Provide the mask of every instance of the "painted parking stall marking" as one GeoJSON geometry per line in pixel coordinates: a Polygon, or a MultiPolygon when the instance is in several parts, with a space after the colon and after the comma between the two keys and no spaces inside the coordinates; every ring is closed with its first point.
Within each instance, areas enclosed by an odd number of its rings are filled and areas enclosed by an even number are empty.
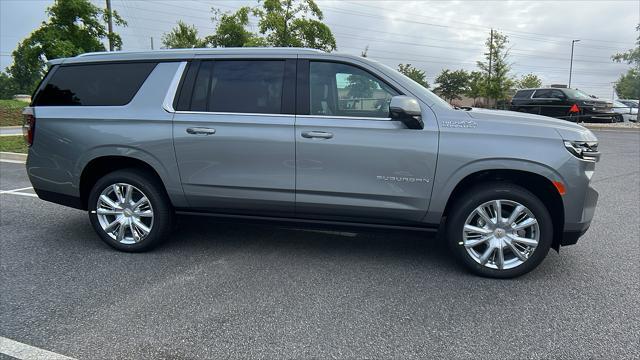
{"type": "Polygon", "coordinates": [[[75,360],[73,358],[36,347],[3,337],[0,337],[0,354],[11,356],[11,357],[23,360],[75,360]]]}
{"type": "Polygon", "coordinates": [[[10,190],[0,191],[0,195],[13,195],[22,196],[33,197],[37,197],[37,195],[33,193],[27,192],[25,191],[33,190],[33,188],[31,187],[24,187],[26,188],[22,188],[10,190]]]}

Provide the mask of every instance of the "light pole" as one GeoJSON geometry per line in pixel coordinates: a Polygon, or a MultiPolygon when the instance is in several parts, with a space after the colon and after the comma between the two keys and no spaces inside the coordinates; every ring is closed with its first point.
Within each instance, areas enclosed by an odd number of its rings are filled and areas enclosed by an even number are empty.
{"type": "Polygon", "coordinates": [[[570,69],[569,78],[568,88],[571,88],[572,72],[573,59],[574,51],[574,47],[575,43],[581,41],[579,40],[572,40],[571,53],[570,69]]]}

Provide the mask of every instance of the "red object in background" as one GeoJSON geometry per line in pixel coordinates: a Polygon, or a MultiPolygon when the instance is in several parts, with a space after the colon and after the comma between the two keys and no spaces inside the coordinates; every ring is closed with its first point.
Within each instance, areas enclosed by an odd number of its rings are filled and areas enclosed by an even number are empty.
{"type": "Polygon", "coordinates": [[[579,113],[580,111],[580,110],[577,104],[575,104],[570,108],[569,112],[572,113],[579,113]]]}
{"type": "Polygon", "coordinates": [[[35,116],[31,113],[26,113],[25,115],[24,113],[23,134],[24,138],[28,146],[32,146],[34,137],[35,129],[35,124],[36,120],[35,116]]]}

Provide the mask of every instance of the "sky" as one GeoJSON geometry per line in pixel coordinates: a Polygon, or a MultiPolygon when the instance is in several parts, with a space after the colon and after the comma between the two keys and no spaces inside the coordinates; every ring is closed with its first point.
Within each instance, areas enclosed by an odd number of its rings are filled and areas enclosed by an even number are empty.
{"type": "MultiPolygon", "coordinates": [[[[588,1],[554,0],[452,1],[316,0],[324,14],[324,21],[331,29],[336,39],[339,52],[359,55],[368,45],[368,57],[394,67],[401,63],[409,63],[425,71],[430,85],[443,69],[477,70],[476,61],[484,58],[484,44],[492,28],[508,36],[513,75],[517,77],[530,73],[538,75],[545,84],[568,84],[572,40],[581,40],[575,44],[573,68],[572,86],[602,98],[612,98],[613,82],[629,69],[628,65],[611,62],[611,55],[634,47],[638,33],[634,29],[640,21],[640,0],[612,0],[588,1]]],[[[123,37],[123,50],[147,50],[151,48],[152,37],[155,49],[160,48],[162,35],[170,30],[180,19],[197,27],[201,36],[211,34],[214,28],[210,8],[215,7],[223,11],[233,11],[243,5],[255,5],[258,1],[248,0],[112,0],[112,6],[128,22],[128,26],[114,29],[123,37]]],[[[54,0],[0,0],[0,69],[4,69],[12,63],[11,53],[18,43],[46,19],[46,9],[54,0]]],[[[90,0],[97,6],[105,7],[105,0],[90,0]]],[[[257,28],[255,18],[250,26],[254,32],[257,28]]]]}

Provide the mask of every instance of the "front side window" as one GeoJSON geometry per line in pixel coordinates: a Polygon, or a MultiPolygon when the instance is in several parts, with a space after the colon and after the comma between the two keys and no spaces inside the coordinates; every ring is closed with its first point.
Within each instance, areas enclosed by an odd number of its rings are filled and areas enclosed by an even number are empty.
{"type": "Polygon", "coordinates": [[[389,104],[392,97],[398,95],[397,91],[367,72],[354,66],[344,64],[327,62],[310,62],[310,77],[309,81],[310,89],[310,115],[333,116],[367,117],[389,118],[389,104]]]}
{"type": "Polygon", "coordinates": [[[155,67],[157,63],[130,62],[132,63],[112,63],[60,66],[53,74],[44,87],[36,96],[34,105],[39,106],[120,106],[125,105],[131,101],[151,72],[155,67]]]}
{"type": "Polygon", "coordinates": [[[285,62],[268,60],[237,60],[217,61],[203,61],[200,66],[193,85],[190,108],[191,111],[246,113],[281,114],[285,62]]]}

